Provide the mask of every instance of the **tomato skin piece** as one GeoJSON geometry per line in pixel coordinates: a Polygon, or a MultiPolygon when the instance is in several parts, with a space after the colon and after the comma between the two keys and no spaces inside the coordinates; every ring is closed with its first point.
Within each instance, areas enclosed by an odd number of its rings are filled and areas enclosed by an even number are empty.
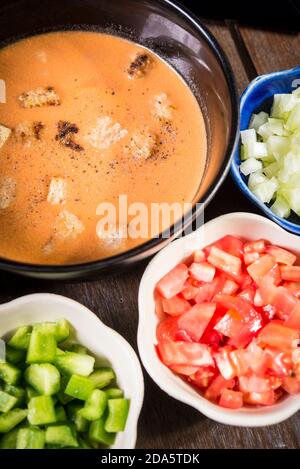
{"type": "Polygon", "coordinates": [[[208,325],[214,314],[216,309],[216,305],[212,303],[202,303],[200,304],[196,304],[178,318],[178,327],[186,332],[194,341],[198,342],[201,338],[205,330],[208,325]]]}
{"type": "Polygon", "coordinates": [[[299,331],[285,326],[282,321],[277,321],[273,320],[266,325],[261,330],[258,335],[258,340],[262,343],[269,346],[277,348],[280,350],[285,350],[290,349],[294,347],[294,343],[299,337],[299,331]]]}
{"type": "Polygon", "coordinates": [[[238,409],[242,407],[243,405],[243,394],[242,392],[230,390],[226,388],[222,390],[221,395],[219,401],[219,405],[226,408],[233,409],[238,409]]]}
{"type": "Polygon", "coordinates": [[[244,401],[246,404],[255,405],[262,405],[266,406],[273,405],[276,401],[276,395],[273,389],[268,391],[263,393],[252,392],[250,393],[244,393],[244,401]]]}
{"type": "Polygon", "coordinates": [[[300,282],[300,266],[281,266],[280,271],[281,269],[281,276],[283,280],[298,282],[300,282]]]}
{"type": "Polygon", "coordinates": [[[163,298],[162,300],[162,304],[164,312],[172,316],[177,316],[189,310],[190,308],[190,303],[186,300],[176,295],[176,296],[169,299],[163,298]]]}
{"type": "Polygon", "coordinates": [[[207,259],[213,266],[226,273],[234,278],[240,277],[242,273],[242,262],[240,258],[232,255],[214,246],[211,247],[210,253],[207,259]]]}
{"type": "Polygon", "coordinates": [[[222,377],[222,375],[217,375],[206,390],[204,396],[205,397],[210,400],[215,401],[220,396],[221,392],[225,389],[230,389],[234,388],[235,384],[235,379],[233,379],[227,380],[222,377]]]}
{"type": "Polygon", "coordinates": [[[249,274],[257,285],[260,285],[261,282],[268,272],[276,265],[277,265],[275,260],[274,259],[274,258],[267,254],[265,254],[258,260],[251,264],[247,267],[247,270],[249,274]]]}
{"type": "Polygon", "coordinates": [[[164,364],[168,366],[179,365],[200,367],[201,366],[214,366],[214,362],[210,352],[210,348],[206,345],[193,342],[193,343],[177,341],[176,342],[169,339],[162,341],[158,342],[158,347],[160,356],[164,364]]]}
{"type": "Polygon", "coordinates": [[[295,255],[289,251],[280,247],[273,245],[268,245],[266,248],[266,252],[274,258],[276,262],[280,264],[284,264],[289,266],[293,265],[296,261],[297,259],[296,255],[295,255]]]}
{"type": "Polygon", "coordinates": [[[188,267],[184,264],[179,264],[176,266],[161,279],[159,281],[156,286],[157,289],[163,297],[169,299],[181,292],[183,290],[185,282],[188,277],[188,267]]]}
{"type": "Polygon", "coordinates": [[[189,268],[189,272],[192,278],[193,278],[199,281],[208,282],[212,282],[213,278],[214,278],[216,270],[212,265],[205,261],[205,262],[194,263],[193,262],[189,268]]]}

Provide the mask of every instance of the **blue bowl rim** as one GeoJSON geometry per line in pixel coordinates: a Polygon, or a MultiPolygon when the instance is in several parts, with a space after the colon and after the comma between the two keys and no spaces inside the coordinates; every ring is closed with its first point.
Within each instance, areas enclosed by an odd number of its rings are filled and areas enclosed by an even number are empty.
{"type": "MultiPolygon", "coordinates": [[[[300,224],[293,223],[274,214],[267,205],[263,203],[252,193],[243,179],[239,169],[240,161],[240,144],[239,144],[232,160],[230,173],[240,190],[245,194],[247,198],[261,209],[266,215],[280,226],[289,231],[300,236],[300,224]]],[[[279,79],[283,76],[289,76],[293,77],[293,75],[300,77],[300,66],[296,66],[296,67],[286,70],[260,75],[251,81],[242,94],[240,100],[240,114],[241,118],[240,121],[242,124],[242,115],[248,99],[256,88],[260,86],[264,82],[272,81],[275,79],[279,79]]],[[[240,130],[245,130],[241,128],[240,130]]]]}

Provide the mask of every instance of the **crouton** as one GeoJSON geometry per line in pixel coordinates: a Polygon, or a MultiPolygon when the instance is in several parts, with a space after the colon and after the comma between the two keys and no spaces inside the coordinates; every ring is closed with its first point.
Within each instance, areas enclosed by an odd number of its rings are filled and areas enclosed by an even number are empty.
{"type": "Polygon", "coordinates": [[[58,133],[55,137],[55,139],[61,143],[62,145],[75,151],[82,151],[83,147],[79,144],[74,141],[74,135],[78,133],[79,129],[77,125],[76,124],[65,121],[60,120],[57,124],[58,133]]]}
{"type": "Polygon", "coordinates": [[[54,226],[54,234],[59,238],[65,240],[70,239],[74,239],[81,234],[85,229],[83,224],[79,218],[74,214],[66,210],[60,212],[55,221],[54,226]]]}
{"type": "Polygon", "coordinates": [[[144,76],[147,72],[151,66],[153,61],[152,60],[149,54],[145,53],[138,53],[134,59],[132,61],[129,66],[127,71],[129,78],[140,78],[144,76]]]}
{"type": "Polygon", "coordinates": [[[119,225],[117,226],[113,224],[108,226],[103,226],[100,222],[97,226],[96,231],[97,236],[106,246],[112,248],[118,248],[124,241],[127,237],[128,233],[127,232],[127,227],[123,225],[119,225]]]}
{"type": "Polygon", "coordinates": [[[171,103],[166,93],[161,93],[159,94],[154,96],[154,99],[152,113],[154,116],[160,119],[166,120],[170,120],[172,119],[173,111],[175,108],[171,103]]]}
{"type": "Polygon", "coordinates": [[[66,198],[67,186],[66,182],[63,178],[55,177],[51,179],[48,193],[47,200],[50,204],[55,205],[63,204],[66,202],[66,198]]]}
{"type": "Polygon", "coordinates": [[[19,101],[21,102],[21,106],[25,108],[29,108],[47,106],[56,106],[61,104],[60,98],[56,92],[53,87],[37,87],[39,88],[22,93],[19,97],[19,101]]]}
{"type": "Polygon", "coordinates": [[[11,129],[1,124],[0,125],[0,148],[2,148],[2,147],[5,143],[9,137],[11,133],[11,129]]]}
{"type": "Polygon", "coordinates": [[[4,176],[0,178],[0,209],[6,209],[10,206],[14,199],[16,195],[16,182],[13,178],[4,176]]]}
{"type": "Polygon", "coordinates": [[[24,144],[28,145],[29,146],[34,139],[39,140],[41,139],[42,132],[45,126],[42,122],[38,121],[31,122],[25,121],[20,123],[15,127],[14,132],[15,137],[24,144]]]}
{"type": "Polygon", "coordinates": [[[135,159],[142,159],[147,160],[145,159],[151,158],[157,149],[157,136],[149,131],[150,130],[144,129],[146,130],[137,131],[133,133],[130,142],[130,152],[135,159]]]}
{"type": "Polygon", "coordinates": [[[50,238],[44,246],[43,245],[42,251],[45,256],[49,256],[50,255],[54,252],[55,246],[55,244],[53,238],[50,238]]]}
{"type": "Polygon", "coordinates": [[[127,135],[128,131],[125,129],[123,129],[119,123],[113,123],[111,117],[107,116],[97,118],[96,125],[85,138],[90,144],[92,146],[98,150],[103,150],[108,148],[115,143],[127,135]]]}

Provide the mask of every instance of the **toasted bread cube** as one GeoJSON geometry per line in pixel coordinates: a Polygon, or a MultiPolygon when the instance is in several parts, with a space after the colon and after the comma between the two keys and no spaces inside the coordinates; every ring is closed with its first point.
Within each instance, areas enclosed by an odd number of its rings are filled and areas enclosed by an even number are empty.
{"type": "Polygon", "coordinates": [[[131,138],[130,143],[130,151],[134,159],[143,159],[145,160],[151,157],[155,152],[157,145],[157,136],[146,129],[147,130],[138,131],[134,132],[131,138]]]}
{"type": "Polygon", "coordinates": [[[129,78],[140,78],[144,76],[147,72],[151,66],[153,61],[152,60],[149,54],[145,53],[137,53],[135,57],[131,62],[127,70],[129,78]]]}
{"type": "Polygon", "coordinates": [[[8,129],[10,128],[3,126],[5,125],[0,124],[0,148],[2,148],[2,147],[5,143],[9,137],[11,133],[11,129],[8,129]]]}
{"type": "Polygon", "coordinates": [[[81,234],[84,230],[84,226],[80,219],[74,214],[66,210],[60,212],[54,224],[54,232],[56,236],[62,239],[74,239],[81,234]]]}
{"type": "Polygon", "coordinates": [[[16,195],[16,182],[13,178],[7,177],[1,177],[0,180],[0,209],[6,209],[10,206],[14,199],[16,195]]]}
{"type": "Polygon", "coordinates": [[[67,184],[65,180],[63,178],[55,177],[51,179],[51,180],[48,193],[47,200],[50,204],[55,205],[64,204],[66,201],[67,184]]]}
{"type": "Polygon", "coordinates": [[[152,112],[154,116],[160,119],[167,120],[171,120],[173,115],[173,111],[175,108],[171,103],[166,93],[161,93],[154,96],[154,99],[152,112]]]}
{"type": "Polygon", "coordinates": [[[31,142],[33,139],[40,140],[41,136],[41,134],[45,126],[42,122],[38,121],[31,122],[27,121],[22,121],[24,122],[21,122],[16,126],[14,130],[14,134],[18,141],[20,141],[28,146],[30,146],[31,142]]]}
{"type": "Polygon", "coordinates": [[[52,87],[37,87],[39,88],[22,93],[19,97],[22,107],[27,108],[39,107],[44,106],[56,106],[61,104],[60,98],[56,92],[52,87]]]}
{"type": "Polygon", "coordinates": [[[108,149],[111,145],[115,143],[127,135],[128,131],[125,129],[123,129],[119,123],[114,123],[111,117],[107,116],[97,118],[96,125],[85,138],[90,144],[92,146],[98,150],[108,149]]]}
{"type": "Polygon", "coordinates": [[[96,233],[99,239],[106,245],[111,248],[118,248],[124,241],[127,237],[128,234],[127,227],[123,225],[117,225],[112,224],[108,226],[103,226],[100,222],[97,226],[96,233]]]}

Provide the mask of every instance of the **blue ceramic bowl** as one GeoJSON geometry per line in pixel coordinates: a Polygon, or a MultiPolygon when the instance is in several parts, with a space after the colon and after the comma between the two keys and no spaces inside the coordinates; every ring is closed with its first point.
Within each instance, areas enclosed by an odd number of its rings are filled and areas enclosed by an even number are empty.
{"type": "MultiPolygon", "coordinates": [[[[300,66],[289,70],[272,73],[260,76],[252,81],[242,94],[240,104],[240,130],[244,130],[248,128],[251,117],[253,113],[257,113],[261,111],[270,112],[273,95],[279,93],[291,93],[296,87],[300,86],[300,66]]],[[[234,180],[242,192],[268,216],[272,220],[285,229],[295,234],[300,235],[300,218],[294,215],[287,219],[280,218],[273,213],[268,206],[260,201],[249,189],[247,185],[247,177],[240,173],[239,167],[241,163],[240,156],[240,145],[239,145],[232,162],[231,167],[231,173],[234,180]]]]}

